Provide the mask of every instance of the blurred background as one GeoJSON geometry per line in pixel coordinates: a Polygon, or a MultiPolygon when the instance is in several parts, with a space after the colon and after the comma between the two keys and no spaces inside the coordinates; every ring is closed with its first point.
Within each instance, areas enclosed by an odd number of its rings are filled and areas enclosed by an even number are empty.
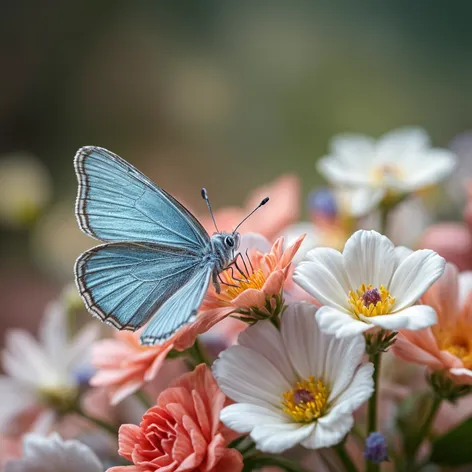
{"type": "Polygon", "coordinates": [[[35,329],[46,303],[73,279],[72,265],[79,253],[96,243],[79,232],[73,212],[77,186],[72,163],[76,150],[83,145],[99,145],[116,152],[184,202],[198,214],[207,215],[198,190],[207,186],[214,208],[242,204],[251,190],[289,172],[300,176],[304,195],[321,183],[314,162],[325,153],[331,136],[342,131],[356,131],[376,136],[398,126],[421,125],[431,134],[434,146],[454,146],[466,162],[472,158],[471,136],[467,131],[472,128],[472,53],[471,3],[430,0],[383,2],[320,1],[254,2],[204,1],[73,1],[45,0],[38,2],[2,2],[0,20],[0,236],[0,340],[7,325],[35,329]]]}

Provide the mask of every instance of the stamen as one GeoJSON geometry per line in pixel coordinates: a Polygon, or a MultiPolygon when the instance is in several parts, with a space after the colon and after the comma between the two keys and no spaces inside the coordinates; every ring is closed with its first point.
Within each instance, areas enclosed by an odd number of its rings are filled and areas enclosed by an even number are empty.
{"type": "Polygon", "coordinates": [[[328,407],[329,390],[322,380],[315,380],[312,375],[308,380],[299,381],[296,385],[294,389],[284,393],[282,403],[284,412],[291,416],[296,422],[307,423],[314,421],[325,414],[328,407]]]}
{"type": "Polygon", "coordinates": [[[371,317],[390,313],[395,302],[395,298],[391,296],[390,292],[382,285],[378,288],[375,288],[371,285],[366,286],[364,283],[356,292],[350,291],[348,300],[353,310],[355,316],[358,317],[361,315],[371,317]]]}
{"type": "Polygon", "coordinates": [[[256,289],[261,290],[263,287],[266,280],[262,269],[260,269],[250,274],[247,280],[242,280],[244,281],[239,282],[237,287],[230,287],[225,291],[230,297],[232,299],[236,298],[241,293],[248,289],[256,289]]]}

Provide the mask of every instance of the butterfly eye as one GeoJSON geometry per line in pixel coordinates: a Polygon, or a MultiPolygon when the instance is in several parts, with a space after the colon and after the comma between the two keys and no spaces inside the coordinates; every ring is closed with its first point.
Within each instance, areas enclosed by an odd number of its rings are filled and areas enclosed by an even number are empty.
{"type": "Polygon", "coordinates": [[[230,247],[233,247],[235,243],[233,238],[229,236],[228,235],[225,239],[225,244],[230,247]]]}

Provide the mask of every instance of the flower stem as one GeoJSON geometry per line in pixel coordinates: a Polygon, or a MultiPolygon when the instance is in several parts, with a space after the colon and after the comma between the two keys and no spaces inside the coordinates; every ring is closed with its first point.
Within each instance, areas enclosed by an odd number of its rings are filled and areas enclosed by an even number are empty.
{"type": "Polygon", "coordinates": [[[78,405],[76,405],[73,412],[104,430],[116,437],[118,434],[118,427],[117,427],[98,418],[92,416],[88,414],[78,405]]]}
{"type": "Polygon", "coordinates": [[[443,400],[439,395],[435,395],[430,409],[420,429],[417,434],[411,447],[411,463],[408,470],[418,470],[414,465],[414,458],[417,451],[430,431],[432,425],[443,400]]]}
{"type": "Polygon", "coordinates": [[[142,390],[138,390],[135,394],[136,397],[140,402],[146,409],[150,409],[153,405],[152,401],[150,399],[146,393],[142,390]]]}
{"type": "Polygon", "coordinates": [[[342,442],[337,445],[334,448],[336,451],[340,459],[344,466],[345,471],[348,472],[357,472],[357,469],[352,460],[350,456],[346,451],[344,442],[342,442]]]}
{"type": "Polygon", "coordinates": [[[307,472],[307,470],[300,465],[285,457],[273,455],[265,454],[261,454],[255,456],[249,460],[245,464],[245,470],[251,470],[258,469],[264,466],[275,466],[287,472],[307,472]]]}
{"type": "MultiPolygon", "coordinates": [[[[370,359],[374,366],[373,381],[374,379],[374,391],[372,395],[369,400],[368,407],[368,432],[367,436],[371,433],[377,431],[377,401],[379,384],[379,374],[381,363],[381,352],[378,352],[370,356],[370,359]]],[[[366,472],[379,472],[379,465],[371,461],[366,461],[366,472]]]]}

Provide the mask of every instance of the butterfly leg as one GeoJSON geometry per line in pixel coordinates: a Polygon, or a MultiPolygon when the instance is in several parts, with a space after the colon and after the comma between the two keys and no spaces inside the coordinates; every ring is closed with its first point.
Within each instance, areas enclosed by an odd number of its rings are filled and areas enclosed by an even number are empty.
{"type": "Polygon", "coordinates": [[[217,294],[220,294],[221,290],[220,284],[218,280],[219,274],[215,269],[212,274],[212,281],[215,288],[217,294]]]}

